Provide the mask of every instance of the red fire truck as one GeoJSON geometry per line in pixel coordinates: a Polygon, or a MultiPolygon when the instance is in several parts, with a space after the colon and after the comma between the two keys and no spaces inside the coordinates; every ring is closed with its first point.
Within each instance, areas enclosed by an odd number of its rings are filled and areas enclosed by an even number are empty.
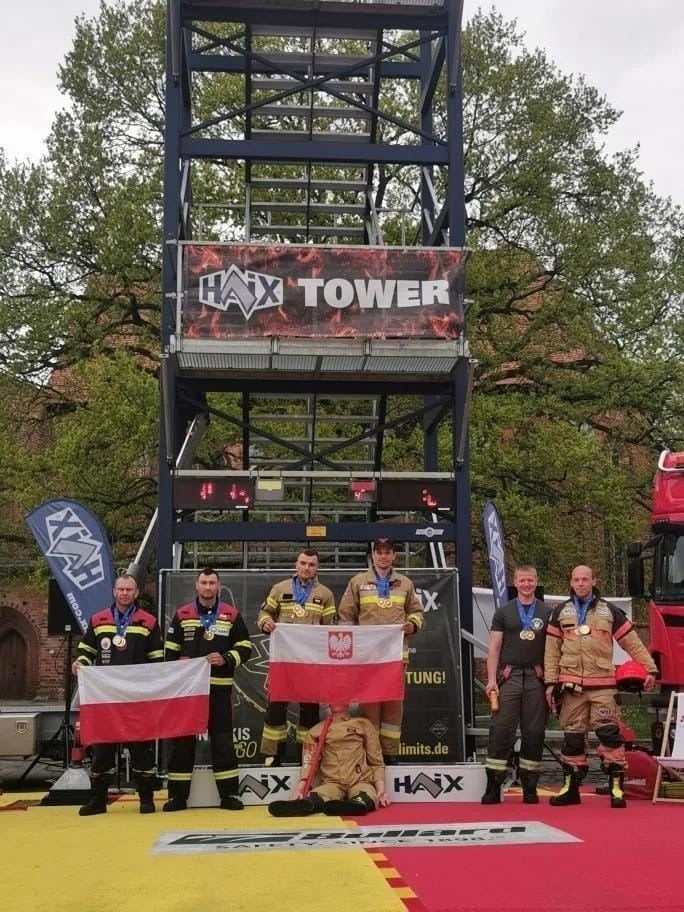
{"type": "Polygon", "coordinates": [[[649,598],[650,650],[659,668],[661,688],[666,689],[684,686],[684,453],[666,451],[661,452],[655,477],[651,523],[653,537],[645,543],[635,542],[628,547],[629,564],[628,569],[630,596],[649,598]],[[648,562],[653,571],[645,581],[644,565],[648,562]]]}

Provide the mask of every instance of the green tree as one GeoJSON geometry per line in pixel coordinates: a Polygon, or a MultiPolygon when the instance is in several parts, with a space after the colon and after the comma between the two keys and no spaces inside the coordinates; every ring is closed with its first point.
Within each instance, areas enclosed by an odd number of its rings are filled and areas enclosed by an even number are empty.
{"type": "MultiPolygon", "coordinates": [[[[468,243],[469,338],[478,363],[471,427],[474,529],[484,501],[493,496],[501,506],[513,558],[537,560],[550,584],[560,585],[570,562],[591,557],[620,586],[620,547],[643,515],[657,449],[681,444],[684,257],[681,209],[658,197],[640,174],[635,149],[607,158],[602,139],[619,115],[591,86],[561,74],[543,52],[527,50],[515,26],[494,13],[477,13],[463,35],[465,160],[468,243]]],[[[45,157],[38,164],[0,164],[0,367],[12,388],[38,396],[33,423],[44,404],[53,418],[54,445],[45,454],[1,444],[0,465],[9,483],[5,502],[27,507],[51,491],[82,497],[103,514],[116,539],[127,547],[141,536],[154,502],[153,472],[140,476],[137,467],[154,463],[162,189],[164,2],[104,2],[97,17],[77,21],[73,48],[60,71],[60,83],[71,104],[55,118],[45,157]],[[129,435],[134,401],[141,407],[128,459],[115,445],[129,435]],[[79,383],[54,385],[55,368],[79,383]]],[[[244,179],[239,163],[203,164],[193,168],[194,199],[202,204],[204,236],[214,237],[228,217],[226,206],[240,199],[244,179]]],[[[224,113],[241,102],[238,78],[200,76],[197,119],[224,113]]],[[[380,170],[376,204],[410,209],[417,170],[393,166],[380,170]]],[[[420,430],[417,423],[386,435],[385,465],[409,469],[422,460],[420,430]]],[[[216,422],[198,458],[205,465],[220,465],[224,446],[240,445],[240,430],[216,422]]],[[[403,223],[416,227],[410,216],[386,218],[388,241],[399,242],[403,223]]],[[[401,118],[416,86],[409,86],[392,97],[392,113],[401,118]]],[[[440,443],[442,468],[450,467],[451,440],[446,427],[440,443]]],[[[236,398],[215,396],[212,404],[239,417],[236,398]]],[[[398,127],[382,125],[384,138],[400,137],[398,127]]],[[[0,535],[23,538],[20,523],[0,535]]],[[[208,125],[203,135],[218,135],[219,125],[208,125]]],[[[440,125],[444,109],[437,103],[434,120],[440,125]]]]}

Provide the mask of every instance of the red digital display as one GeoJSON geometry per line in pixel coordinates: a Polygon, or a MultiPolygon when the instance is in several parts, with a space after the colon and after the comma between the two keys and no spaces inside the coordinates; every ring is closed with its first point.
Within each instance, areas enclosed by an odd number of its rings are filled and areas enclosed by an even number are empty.
{"type": "Polygon", "coordinates": [[[218,478],[210,479],[206,478],[176,477],[173,483],[173,500],[175,509],[240,510],[250,509],[254,496],[254,482],[247,478],[218,478]]]}
{"type": "Polygon", "coordinates": [[[446,480],[427,481],[421,480],[387,479],[379,481],[377,502],[380,510],[389,511],[393,510],[402,511],[446,511],[453,509],[455,494],[453,482],[446,480]]]}

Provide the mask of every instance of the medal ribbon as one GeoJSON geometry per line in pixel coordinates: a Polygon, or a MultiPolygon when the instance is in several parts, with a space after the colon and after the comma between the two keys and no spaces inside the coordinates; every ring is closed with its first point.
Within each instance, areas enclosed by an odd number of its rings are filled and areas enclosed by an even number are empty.
{"type": "Polygon", "coordinates": [[[115,603],[113,610],[115,624],[117,631],[117,635],[122,637],[125,639],[126,632],[130,624],[133,615],[138,607],[134,604],[127,612],[123,613],[119,612],[118,606],[115,603]]]}
{"type": "Polygon", "coordinates": [[[314,579],[310,580],[305,586],[301,581],[297,575],[293,579],[293,590],[295,601],[298,604],[305,606],[312,591],[315,581],[314,579]]]}
{"type": "Polygon", "coordinates": [[[208,631],[215,622],[219,607],[219,601],[218,598],[211,611],[207,613],[203,612],[202,607],[200,604],[199,600],[196,600],[196,605],[201,623],[205,631],[208,631]]]}
{"type": "Polygon", "coordinates": [[[533,602],[528,606],[523,605],[518,598],[516,599],[516,603],[522,627],[522,631],[527,631],[532,629],[532,622],[535,610],[535,602],[533,602]]]}
{"type": "Polygon", "coordinates": [[[376,584],[379,598],[388,599],[390,596],[390,575],[383,577],[379,575],[375,570],[376,584]]]}
{"type": "Polygon", "coordinates": [[[583,602],[575,595],[572,596],[572,601],[578,615],[578,627],[584,625],[587,613],[592,601],[593,596],[589,596],[587,600],[583,602]]]}

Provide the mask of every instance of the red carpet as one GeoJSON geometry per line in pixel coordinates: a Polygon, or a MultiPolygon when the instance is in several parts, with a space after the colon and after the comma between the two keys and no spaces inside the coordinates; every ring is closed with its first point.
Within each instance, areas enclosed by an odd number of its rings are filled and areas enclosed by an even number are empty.
{"type": "Polygon", "coordinates": [[[502,821],[539,821],[581,839],[582,843],[509,846],[435,847],[383,849],[382,853],[416,894],[425,912],[660,912],[684,912],[684,813],[681,806],[632,800],[626,809],[610,809],[607,798],[588,794],[580,807],[552,808],[545,797],[538,806],[523,805],[519,797],[508,797],[500,806],[486,807],[474,804],[430,805],[397,804],[373,814],[372,824],[502,821]]]}

